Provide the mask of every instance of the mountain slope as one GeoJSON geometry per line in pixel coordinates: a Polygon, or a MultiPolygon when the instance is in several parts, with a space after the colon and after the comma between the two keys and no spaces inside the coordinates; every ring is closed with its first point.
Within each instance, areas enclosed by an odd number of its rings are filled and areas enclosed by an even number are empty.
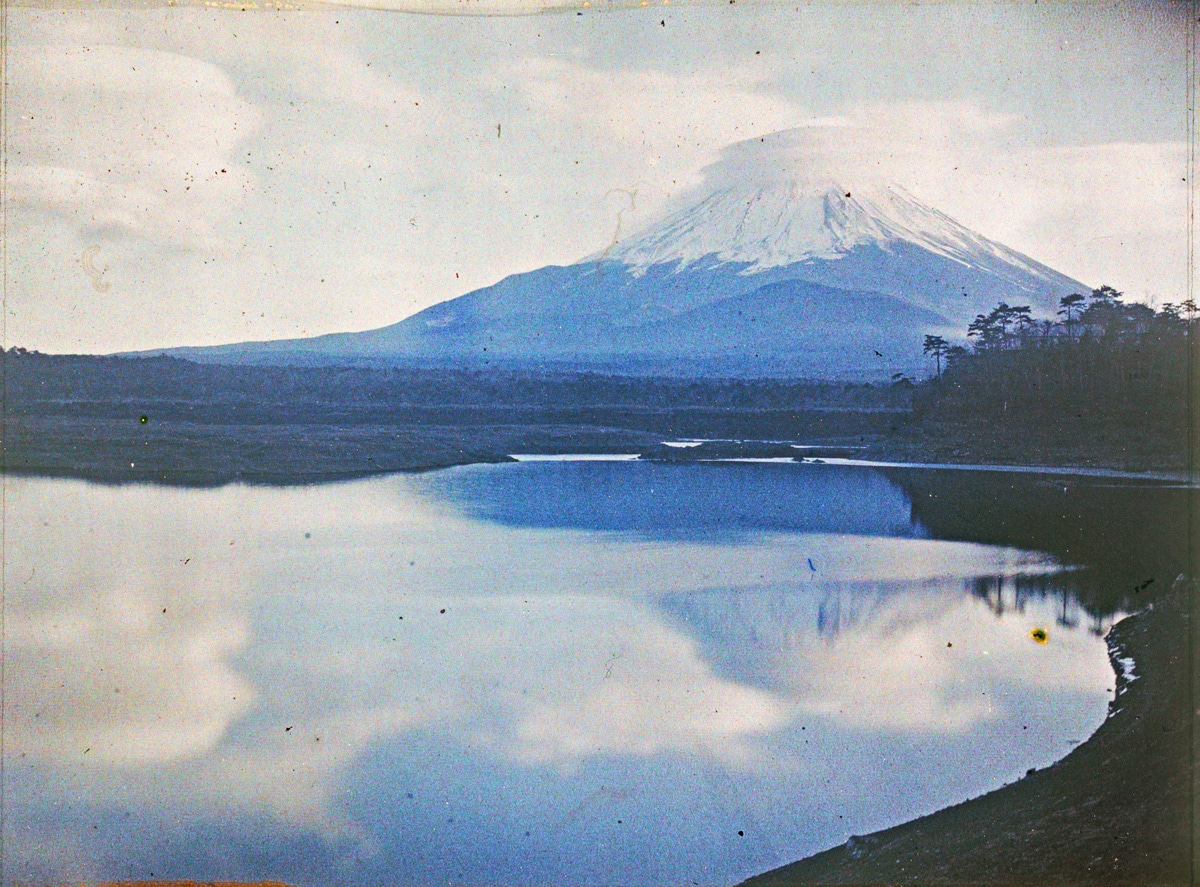
{"type": "Polygon", "coordinates": [[[981,297],[1007,293],[1009,301],[1029,300],[1035,308],[1052,311],[1057,292],[1081,288],[1081,284],[1009,248],[976,234],[940,211],[927,206],[898,186],[850,190],[834,181],[812,184],[784,176],[760,185],[722,188],[649,230],[618,245],[604,256],[638,271],[669,263],[681,271],[694,263],[732,263],[744,266],[743,274],[781,268],[797,278],[845,288],[884,292],[904,297],[924,307],[960,320],[981,297]]]}
{"type": "Polygon", "coordinates": [[[863,378],[924,370],[921,343],[927,333],[959,338],[970,320],[999,301],[1031,305],[1037,313],[1052,314],[1059,296],[1088,288],[1025,256],[973,232],[897,187],[851,190],[836,182],[808,182],[784,172],[757,183],[723,187],[629,240],[571,266],[547,266],[431,307],[387,328],[304,339],[167,352],[205,361],[287,363],[364,361],[432,365],[502,365],[618,372],[718,375],[796,375],[863,378]]]}
{"type": "Polygon", "coordinates": [[[173,349],[169,353],[207,362],[284,364],[359,361],[429,365],[520,365],[540,368],[664,374],[873,377],[918,370],[922,363],[919,346],[926,331],[954,335],[959,331],[947,318],[890,295],[840,289],[774,275],[739,276],[728,271],[699,275],[708,286],[697,286],[694,275],[675,275],[665,288],[671,300],[622,268],[604,265],[543,269],[433,307],[391,327],[360,333],[335,334],[308,339],[191,349],[173,349]]]}

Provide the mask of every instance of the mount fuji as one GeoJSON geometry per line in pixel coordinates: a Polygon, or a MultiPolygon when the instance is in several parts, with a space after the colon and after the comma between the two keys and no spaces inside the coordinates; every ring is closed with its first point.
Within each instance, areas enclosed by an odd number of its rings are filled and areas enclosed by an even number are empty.
{"type": "Polygon", "coordinates": [[[550,266],[512,276],[379,329],[303,339],[160,351],[207,362],[280,364],[365,362],[413,365],[585,370],[618,373],[727,376],[873,378],[927,369],[920,350],[926,333],[960,340],[970,319],[1001,301],[1031,305],[1035,313],[1053,314],[1059,296],[1089,288],[1019,253],[974,232],[896,186],[855,189],[833,179],[812,181],[787,168],[771,176],[729,182],[641,233],[570,266],[550,266]]]}

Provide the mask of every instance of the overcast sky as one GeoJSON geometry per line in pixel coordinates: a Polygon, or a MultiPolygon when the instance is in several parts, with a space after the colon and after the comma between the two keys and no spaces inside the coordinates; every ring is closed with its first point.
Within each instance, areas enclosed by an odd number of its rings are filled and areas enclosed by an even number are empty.
{"type": "Polygon", "coordinates": [[[576,260],[651,222],[704,186],[705,172],[733,143],[785,129],[849,180],[895,181],[974,229],[1094,286],[1107,282],[1139,299],[1180,300],[1186,287],[1186,91],[1183,10],[1171,4],[968,3],[684,4],[522,16],[439,16],[349,8],[294,12],[197,9],[7,9],[9,102],[6,344],[56,351],[94,352],[297,336],[380,326],[513,273],[576,260]]]}

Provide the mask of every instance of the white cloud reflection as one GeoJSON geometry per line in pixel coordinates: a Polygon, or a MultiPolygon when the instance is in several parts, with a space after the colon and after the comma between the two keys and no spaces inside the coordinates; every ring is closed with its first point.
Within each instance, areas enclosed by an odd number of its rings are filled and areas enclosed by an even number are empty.
{"type": "Polygon", "coordinates": [[[154,509],[145,489],[99,489],[72,482],[44,484],[6,481],[5,562],[10,580],[6,602],[6,732],[13,746],[28,754],[67,766],[136,766],[192,758],[213,748],[233,721],[251,709],[255,690],[231,663],[251,638],[245,607],[247,583],[223,533],[203,528],[210,511],[202,507],[189,514],[154,509]]]}
{"type": "Polygon", "coordinates": [[[7,503],[8,753],[63,777],[61,789],[98,803],[137,803],[205,814],[264,812],[279,821],[337,837],[361,836],[337,801],[343,772],[368,751],[418,730],[511,765],[570,771],[606,756],[690,755],[743,771],[784,767],[829,771],[852,747],[802,762],[784,734],[801,722],[849,734],[933,737],[982,729],[1037,698],[1082,694],[1095,702],[1062,728],[1103,715],[1103,691],[1111,679],[1103,643],[1081,633],[1053,632],[1053,642],[1032,652],[1026,632],[1047,610],[996,618],[982,601],[962,595],[971,577],[1043,572],[1052,566],[1016,551],[926,540],[780,535],[749,544],[656,542],[576,531],[516,529],[468,520],[419,494],[420,478],[386,478],[308,489],[228,488],[203,491],[10,479],[7,503]],[[737,590],[742,602],[689,626],[661,604],[723,588],[737,590]],[[859,614],[833,635],[818,632],[814,606],[833,592],[859,614]],[[750,680],[724,667],[740,658],[758,664],[750,680]],[[806,564],[811,556],[823,564],[820,582],[806,564]]]}

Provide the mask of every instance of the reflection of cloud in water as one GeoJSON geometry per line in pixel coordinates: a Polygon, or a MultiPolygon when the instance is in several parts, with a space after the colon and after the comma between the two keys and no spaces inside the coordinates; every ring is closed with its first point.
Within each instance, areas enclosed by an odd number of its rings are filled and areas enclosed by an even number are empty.
{"type": "Polygon", "coordinates": [[[115,496],[79,483],[8,483],[5,558],[9,580],[6,598],[6,728],[11,742],[27,754],[55,760],[129,765],[191,757],[214,747],[230,723],[249,708],[255,691],[228,661],[250,640],[243,602],[246,592],[237,562],[221,547],[229,543],[205,531],[208,512],[201,501],[191,514],[174,514],[150,507],[154,497],[134,488],[115,496]]]}
{"type": "Polygon", "coordinates": [[[1027,618],[1014,612],[1000,620],[961,588],[977,576],[1046,572],[1052,566],[1022,552],[916,538],[773,533],[754,545],[518,526],[474,521],[429,499],[427,478],[386,478],[316,488],[183,490],[10,479],[8,532],[9,734],[27,758],[10,770],[11,778],[47,791],[103,805],[151,806],[167,815],[259,814],[331,836],[365,834],[338,800],[343,772],[374,748],[404,748],[405,736],[428,736],[507,766],[570,773],[601,760],[682,757],[764,778],[783,772],[840,773],[854,781],[856,739],[890,734],[928,742],[973,730],[1010,714],[1024,693],[1075,701],[1063,731],[1103,714],[1101,689],[1111,678],[1103,645],[1081,633],[1056,632],[1050,644],[1029,652],[1027,618]],[[823,758],[800,750],[789,732],[816,719],[844,737],[823,758]],[[821,631],[822,615],[837,603],[840,631],[821,631]],[[1079,693],[1097,705],[1078,707],[1079,693]]]}
{"type": "Polygon", "coordinates": [[[515,598],[459,599],[442,615],[440,598],[407,597],[403,627],[387,601],[323,616],[316,631],[264,635],[246,658],[246,668],[260,690],[255,712],[222,744],[219,758],[200,764],[203,807],[257,802],[290,822],[342,832],[346,826],[329,813],[338,770],[368,747],[412,729],[435,730],[501,759],[520,765],[550,765],[568,772],[589,757],[683,752],[736,764],[752,755],[751,737],[786,724],[788,708],[771,694],[714,675],[690,639],[664,626],[646,606],[590,597],[542,597],[527,604],[515,598]]]}

